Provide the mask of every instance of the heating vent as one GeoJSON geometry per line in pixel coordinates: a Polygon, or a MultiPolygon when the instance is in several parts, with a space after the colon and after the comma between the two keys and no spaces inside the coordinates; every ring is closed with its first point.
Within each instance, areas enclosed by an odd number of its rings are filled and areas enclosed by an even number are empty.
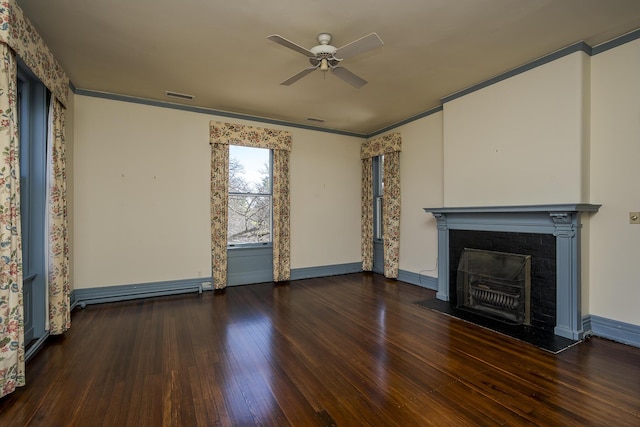
{"type": "Polygon", "coordinates": [[[165,91],[165,95],[168,97],[180,99],[185,100],[191,100],[195,97],[192,95],[175,92],[169,91],[165,91]]]}
{"type": "Polygon", "coordinates": [[[325,121],[326,120],[319,118],[309,117],[305,120],[318,123],[324,123],[325,121]]]}

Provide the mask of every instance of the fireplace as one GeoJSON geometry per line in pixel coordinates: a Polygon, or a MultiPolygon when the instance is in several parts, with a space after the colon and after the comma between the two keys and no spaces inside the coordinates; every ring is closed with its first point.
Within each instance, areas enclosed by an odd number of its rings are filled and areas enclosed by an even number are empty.
{"type": "Polygon", "coordinates": [[[530,330],[545,330],[552,334],[572,340],[582,339],[584,334],[582,325],[580,276],[581,266],[581,214],[585,212],[596,212],[600,205],[584,204],[443,208],[424,208],[437,219],[438,235],[438,286],[437,299],[447,301],[454,307],[463,302],[464,307],[456,307],[478,312],[485,317],[500,317],[503,321],[522,324],[526,333],[530,330]],[[530,256],[530,267],[529,312],[527,321],[526,295],[514,294],[502,284],[486,283],[466,291],[458,286],[459,275],[464,284],[465,266],[459,274],[459,267],[465,248],[472,249],[530,256]],[[485,300],[511,300],[508,304],[515,307],[514,299],[518,299],[518,313],[499,314],[485,302],[479,303],[476,299],[471,305],[465,303],[470,297],[464,292],[475,293],[485,300]],[[523,297],[525,306],[524,313],[520,311],[523,297]]]}
{"type": "Polygon", "coordinates": [[[470,248],[464,248],[457,268],[456,289],[457,294],[456,308],[470,311],[517,325],[530,325],[531,313],[531,256],[518,254],[481,250],[470,248]]]}

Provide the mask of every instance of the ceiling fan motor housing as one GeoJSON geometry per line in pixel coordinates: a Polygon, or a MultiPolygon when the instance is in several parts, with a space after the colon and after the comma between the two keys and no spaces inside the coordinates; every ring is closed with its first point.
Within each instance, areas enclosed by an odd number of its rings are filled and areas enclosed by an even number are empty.
{"type": "Polygon", "coordinates": [[[320,33],[317,37],[319,45],[313,47],[309,50],[316,56],[309,58],[309,62],[314,66],[317,66],[324,59],[326,59],[329,66],[334,67],[340,62],[334,57],[337,48],[329,44],[332,38],[332,35],[328,33],[320,33]]]}

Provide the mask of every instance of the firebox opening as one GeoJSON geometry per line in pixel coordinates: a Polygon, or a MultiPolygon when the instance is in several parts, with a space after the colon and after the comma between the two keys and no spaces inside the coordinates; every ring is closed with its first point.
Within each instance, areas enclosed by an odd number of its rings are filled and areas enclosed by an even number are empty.
{"type": "Polygon", "coordinates": [[[519,254],[464,248],[458,265],[456,289],[457,298],[456,308],[463,309],[509,323],[519,325],[531,325],[531,256],[519,254]]]}

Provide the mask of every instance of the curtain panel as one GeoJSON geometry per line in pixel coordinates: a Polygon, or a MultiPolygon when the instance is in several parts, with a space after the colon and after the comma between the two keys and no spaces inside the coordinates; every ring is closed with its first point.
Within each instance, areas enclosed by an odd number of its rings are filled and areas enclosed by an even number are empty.
{"type": "Polygon", "coordinates": [[[400,231],[400,174],[399,165],[400,151],[396,151],[385,154],[384,164],[383,225],[384,257],[384,276],[390,278],[397,278],[399,267],[400,231]]]}
{"type": "Polygon", "coordinates": [[[372,178],[373,172],[372,167],[373,161],[372,157],[362,159],[362,182],[361,193],[362,197],[361,204],[362,215],[361,226],[362,269],[364,271],[372,271],[373,267],[373,185],[372,178]]]}
{"type": "Polygon", "coordinates": [[[48,141],[48,229],[49,233],[48,246],[48,280],[49,302],[49,324],[50,334],[55,335],[61,334],[70,328],[70,298],[71,290],[69,278],[68,214],[67,210],[66,179],[65,119],[63,105],[56,99],[52,97],[49,113],[50,131],[48,141]]]}
{"type": "Polygon", "coordinates": [[[289,150],[274,150],[273,153],[273,279],[275,282],[286,281],[290,279],[290,225],[289,156],[289,150]]]}
{"type": "Polygon", "coordinates": [[[238,145],[273,150],[273,271],[274,281],[285,281],[290,279],[290,217],[289,162],[292,140],[290,132],[281,130],[259,128],[243,125],[210,121],[210,142],[212,149],[211,188],[211,228],[212,250],[212,275],[215,289],[222,289],[226,287],[227,271],[228,177],[229,151],[228,145],[238,145]]]}
{"type": "Polygon", "coordinates": [[[388,278],[398,278],[399,265],[400,231],[400,169],[399,160],[401,149],[401,134],[397,132],[370,139],[364,142],[361,147],[362,171],[362,234],[361,239],[363,271],[371,271],[373,266],[373,196],[372,157],[385,155],[383,175],[384,175],[383,214],[384,275],[388,278]]]}
{"type": "Polygon", "coordinates": [[[17,86],[17,64],[15,54],[6,44],[0,43],[0,52],[2,59],[0,66],[0,240],[0,397],[13,392],[16,387],[25,385],[24,336],[22,254],[20,212],[20,172],[17,117],[16,112],[17,86]]]}
{"type": "Polygon", "coordinates": [[[19,57],[53,95],[48,126],[49,149],[47,154],[48,174],[48,211],[47,222],[49,226],[48,245],[47,286],[49,290],[49,332],[57,335],[70,327],[70,296],[66,186],[64,122],[64,108],[68,102],[69,90],[69,81],[62,68],[15,0],[0,1],[0,51],[3,61],[0,67],[0,188],[0,397],[12,392],[16,387],[25,385],[23,284],[21,228],[20,219],[20,144],[16,114],[17,90],[17,58],[19,57]]]}
{"type": "Polygon", "coordinates": [[[211,143],[211,236],[212,278],[215,289],[222,289],[226,287],[227,279],[227,237],[228,215],[228,186],[229,148],[228,144],[220,143],[211,143]]]}

